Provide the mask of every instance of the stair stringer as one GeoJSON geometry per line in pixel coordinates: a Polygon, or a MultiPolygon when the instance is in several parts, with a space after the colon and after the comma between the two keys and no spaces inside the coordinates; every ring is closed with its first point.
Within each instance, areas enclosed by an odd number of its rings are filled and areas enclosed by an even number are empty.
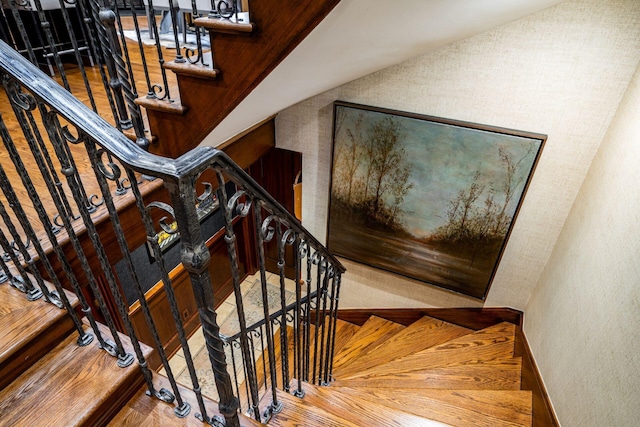
{"type": "Polygon", "coordinates": [[[177,74],[181,105],[187,109],[180,116],[171,112],[146,109],[152,134],[158,138],[149,150],[156,154],[175,158],[195,147],[305,38],[324,18],[338,4],[339,0],[320,0],[312,2],[288,2],[285,8],[276,0],[252,1],[249,6],[250,19],[254,25],[254,31],[245,34],[211,33],[215,69],[219,70],[215,79],[204,78],[183,74],[177,74]]]}

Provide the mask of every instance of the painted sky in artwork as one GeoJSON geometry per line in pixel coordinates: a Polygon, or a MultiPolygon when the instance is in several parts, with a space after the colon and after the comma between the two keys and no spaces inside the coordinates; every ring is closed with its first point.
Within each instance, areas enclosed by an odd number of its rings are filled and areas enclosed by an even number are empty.
{"type": "MultiPolygon", "coordinates": [[[[437,123],[418,119],[396,116],[401,126],[400,142],[406,151],[406,158],[411,167],[410,181],[415,184],[405,199],[401,219],[408,231],[417,237],[424,237],[429,235],[440,226],[445,224],[450,203],[460,192],[466,190],[472,182],[476,172],[480,171],[478,182],[485,190],[478,200],[480,204],[486,197],[490,188],[494,188],[494,196],[497,203],[504,203],[504,193],[501,188],[506,176],[505,166],[499,156],[499,148],[506,149],[516,162],[521,160],[516,173],[516,179],[519,184],[507,210],[511,217],[514,213],[540,146],[539,140],[437,123]]],[[[335,145],[344,144],[347,129],[352,128],[359,115],[364,114],[365,121],[369,126],[382,118],[387,114],[341,106],[337,106],[344,109],[344,121],[336,128],[335,145]]]]}

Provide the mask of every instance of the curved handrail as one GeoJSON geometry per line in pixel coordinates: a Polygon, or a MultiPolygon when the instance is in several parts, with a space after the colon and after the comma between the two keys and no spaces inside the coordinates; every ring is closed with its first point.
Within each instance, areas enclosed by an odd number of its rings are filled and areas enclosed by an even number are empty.
{"type": "Polygon", "coordinates": [[[223,152],[213,147],[198,147],[175,159],[166,158],[144,151],[110,124],[96,114],[71,94],[4,42],[0,40],[0,70],[9,75],[80,130],[95,140],[124,165],[139,173],[160,178],[166,181],[176,182],[191,176],[196,176],[206,169],[215,166],[223,169],[238,180],[248,193],[267,202],[272,212],[285,221],[295,232],[305,236],[305,240],[331,262],[337,270],[342,273],[346,270],[338,260],[289,212],[223,152]]]}

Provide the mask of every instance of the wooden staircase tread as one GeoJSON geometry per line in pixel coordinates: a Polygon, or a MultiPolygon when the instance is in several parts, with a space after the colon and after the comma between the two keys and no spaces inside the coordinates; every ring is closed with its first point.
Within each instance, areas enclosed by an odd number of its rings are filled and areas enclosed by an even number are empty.
{"type": "MultiPolygon", "coordinates": [[[[34,301],[28,301],[23,293],[12,287],[8,283],[0,284],[0,322],[2,326],[0,330],[0,390],[6,386],[51,349],[61,340],[74,330],[74,325],[66,310],[57,307],[41,299],[34,301]]],[[[66,291],[67,298],[74,308],[78,303],[76,296],[66,291]]],[[[48,285],[53,290],[53,285],[48,285]]]]}
{"type": "Polygon", "coordinates": [[[267,425],[271,427],[359,427],[361,424],[351,422],[337,416],[330,412],[318,407],[306,404],[305,399],[300,399],[282,391],[278,390],[278,400],[282,403],[283,407],[282,411],[271,418],[267,425]]]}
{"type": "Polygon", "coordinates": [[[254,31],[255,25],[251,22],[235,22],[229,19],[219,18],[201,17],[194,21],[195,25],[205,28],[211,31],[218,32],[235,34],[250,33],[254,31]]]}
{"type": "MultiPolygon", "coordinates": [[[[135,362],[125,368],[117,367],[117,360],[96,345],[97,340],[84,347],[77,346],[75,334],[71,334],[9,385],[0,392],[0,411],[4,425],[19,426],[85,425],[101,425],[111,418],[138,388],[143,381],[140,369],[135,362]]],[[[133,353],[129,339],[123,335],[119,335],[127,352],[133,353]]],[[[143,346],[143,354],[150,355],[152,351],[150,347],[143,346]]]]}
{"type": "Polygon", "coordinates": [[[150,110],[177,115],[183,115],[187,111],[187,107],[182,104],[179,99],[168,101],[164,99],[155,98],[151,97],[142,96],[135,99],[135,103],[140,106],[150,110]]]}
{"type": "Polygon", "coordinates": [[[339,352],[335,354],[333,364],[334,372],[339,372],[340,367],[347,365],[353,360],[357,359],[362,355],[381,344],[386,342],[392,337],[407,327],[397,323],[375,316],[371,316],[350,339],[339,352]]]}
{"type": "Polygon", "coordinates": [[[363,398],[357,391],[353,393],[338,393],[334,387],[323,387],[305,384],[305,394],[303,401],[308,405],[321,408],[346,420],[362,426],[377,427],[441,426],[445,425],[440,422],[395,408],[385,406],[368,399],[363,398]]]}
{"type": "Polygon", "coordinates": [[[331,387],[337,395],[354,395],[379,404],[461,427],[499,427],[532,426],[532,392],[520,390],[449,390],[397,388],[392,391],[382,388],[363,387],[358,389],[342,387],[331,387]]]}
{"type": "Polygon", "coordinates": [[[406,372],[383,374],[370,377],[358,377],[349,379],[337,380],[332,384],[336,386],[354,387],[405,388],[466,389],[480,390],[484,389],[501,390],[519,390],[521,385],[522,359],[518,358],[500,359],[482,362],[449,366],[406,372]]]}
{"type": "Polygon", "coordinates": [[[360,328],[358,325],[338,319],[336,319],[336,332],[334,348],[334,354],[338,354],[355,334],[357,333],[360,328]]]}
{"type": "MultiPolygon", "coordinates": [[[[178,385],[183,401],[189,403],[191,407],[190,413],[184,418],[177,417],[174,412],[175,404],[168,404],[146,394],[147,388],[143,385],[109,423],[108,426],[116,427],[125,426],[133,426],[138,427],[149,426],[201,427],[206,425],[196,418],[195,414],[200,412],[195,393],[191,389],[178,385]]],[[[204,404],[209,417],[220,415],[217,402],[203,396],[204,404]]],[[[172,390],[168,379],[162,375],[156,374],[153,381],[156,388],[164,388],[168,390],[172,390]]],[[[259,427],[264,425],[239,413],[241,425],[245,427],[252,426],[259,427]]]]}
{"type": "Polygon", "coordinates": [[[209,65],[202,65],[202,63],[193,64],[187,60],[184,62],[169,61],[163,64],[164,68],[172,71],[177,74],[186,75],[202,78],[212,79],[216,79],[221,71],[214,67],[211,52],[205,52],[203,55],[203,63],[209,65]]]}
{"type": "Polygon", "coordinates": [[[342,377],[341,379],[363,378],[374,378],[378,376],[386,376],[396,374],[406,374],[427,369],[467,364],[473,362],[488,361],[512,357],[514,352],[515,334],[515,325],[505,322],[463,336],[392,361],[384,364],[367,369],[352,375],[342,377]]]}
{"type": "Polygon", "coordinates": [[[425,316],[399,332],[388,340],[369,350],[365,353],[354,359],[350,363],[340,366],[333,374],[338,378],[342,375],[347,376],[409,355],[463,336],[473,331],[438,319],[425,316]]]}

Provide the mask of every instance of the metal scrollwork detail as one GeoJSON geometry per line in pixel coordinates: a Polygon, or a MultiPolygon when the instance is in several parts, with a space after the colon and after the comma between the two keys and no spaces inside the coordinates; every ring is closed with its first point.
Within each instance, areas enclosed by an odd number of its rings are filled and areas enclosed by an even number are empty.
{"type": "Polygon", "coordinates": [[[107,179],[113,181],[116,185],[115,195],[124,195],[131,187],[128,177],[121,178],[122,174],[120,167],[116,164],[108,153],[103,149],[99,149],[97,152],[97,156],[98,160],[97,165],[99,172],[107,179]],[[106,162],[104,159],[105,155],[107,157],[106,162]]]}
{"type": "Polygon", "coordinates": [[[276,226],[279,226],[278,219],[277,215],[269,215],[263,222],[261,227],[261,231],[263,238],[264,242],[270,242],[276,234],[276,226]],[[276,225],[271,225],[272,221],[278,224],[276,225]]]}
{"type": "Polygon", "coordinates": [[[162,230],[169,235],[173,235],[178,232],[177,228],[175,224],[175,214],[173,208],[169,205],[163,202],[152,202],[147,205],[147,211],[150,216],[151,209],[154,208],[159,209],[167,213],[171,216],[171,222],[167,222],[168,218],[167,216],[163,216],[163,217],[159,219],[158,223],[162,230]]]}
{"type": "Polygon", "coordinates": [[[163,100],[167,98],[167,93],[162,86],[158,84],[155,84],[151,86],[152,96],[153,97],[159,100],[163,100]],[[160,97],[159,94],[164,94],[160,97]]]}
{"type": "Polygon", "coordinates": [[[308,243],[306,241],[302,240],[301,241],[298,247],[299,258],[302,260],[308,256],[310,252],[310,248],[308,243]]]}
{"type": "Polygon", "coordinates": [[[287,229],[284,233],[282,237],[282,243],[283,245],[292,246],[296,241],[297,237],[297,233],[292,229],[287,229]]]}
{"type": "Polygon", "coordinates": [[[21,91],[21,88],[17,81],[12,79],[8,79],[5,84],[6,84],[6,89],[10,97],[12,103],[25,111],[31,111],[35,109],[37,105],[37,102],[32,94],[21,91]]]}
{"type": "Polygon", "coordinates": [[[248,197],[246,192],[243,190],[238,190],[229,200],[227,205],[230,212],[236,211],[237,214],[242,217],[246,217],[249,213],[252,205],[252,199],[248,197]],[[241,202],[241,198],[246,196],[245,200],[241,202]]]}
{"type": "MultiPolygon", "coordinates": [[[[73,134],[70,130],[68,125],[60,127],[59,121],[55,120],[55,122],[59,128],[59,133],[64,139],[66,141],[72,144],[78,144],[86,142],[87,135],[76,128],[77,136],[73,134]]],[[[49,112],[50,118],[54,118],[57,116],[57,112],[51,111],[49,112]]]]}

